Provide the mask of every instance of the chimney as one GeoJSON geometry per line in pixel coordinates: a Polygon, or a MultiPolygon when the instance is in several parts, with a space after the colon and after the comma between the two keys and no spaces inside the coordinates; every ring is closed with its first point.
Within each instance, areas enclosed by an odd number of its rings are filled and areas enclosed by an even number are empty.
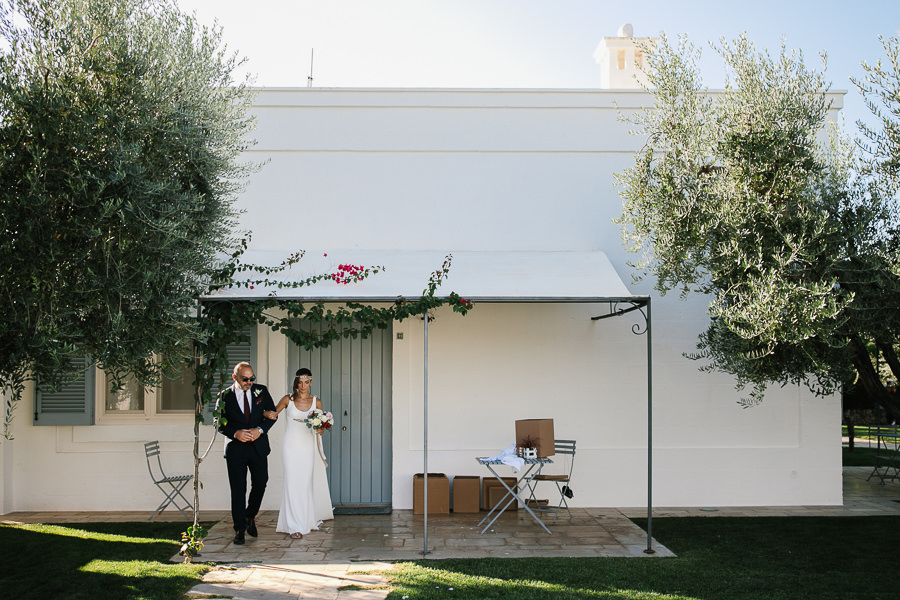
{"type": "Polygon", "coordinates": [[[601,89],[641,89],[640,82],[647,83],[643,69],[646,65],[646,60],[639,45],[655,45],[660,38],[634,38],[633,33],[633,28],[631,24],[624,24],[619,29],[616,37],[604,37],[594,52],[593,56],[596,62],[601,65],[601,89]]]}

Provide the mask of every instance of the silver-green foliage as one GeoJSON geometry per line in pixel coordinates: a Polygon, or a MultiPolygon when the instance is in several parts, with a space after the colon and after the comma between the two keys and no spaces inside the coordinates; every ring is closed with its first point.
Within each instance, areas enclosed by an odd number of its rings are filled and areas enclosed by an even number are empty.
{"type": "Polygon", "coordinates": [[[66,377],[68,360],[85,354],[112,374],[132,373],[145,383],[151,382],[189,350],[196,298],[207,287],[216,254],[234,247],[232,198],[253,166],[238,162],[253,123],[246,113],[254,97],[247,81],[232,81],[239,60],[223,46],[220,28],[201,27],[192,16],[181,13],[172,0],[12,0],[0,6],[0,257],[0,387],[12,389],[17,398],[26,376],[54,382],[66,377]],[[169,358],[160,366],[153,353],[169,358]]]}
{"type": "Polygon", "coordinates": [[[866,105],[876,120],[875,124],[868,124],[862,121],[857,122],[866,141],[863,145],[871,158],[876,173],[884,189],[896,194],[900,183],[900,38],[895,37],[887,38],[879,38],[886,56],[872,64],[864,62],[862,66],[865,74],[862,79],[852,80],[863,96],[866,105]]]}
{"type": "Polygon", "coordinates": [[[618,175],[625,203],[620,220],[627,248],[642,255],[637,265],[643,275],[653,275],[657,291],[698,292],[709,296],[710,327],[701,335],[695,358],[708,359],[706,368],[736,374],[739,388],[752,384],[750,404],[760,400],[768,383],[804,383],[817,393],[832,392],[860,366],[847,346],[888,332],[881,305],[886,294],[900,297],[896,275],[896,203],[880,189],[852,143],[827,126],[829,85],[822,70],[807,68],[801,53],[782,50],[776,57],[758,51],[745,36],[714,46],[728,70],[724,90],[713,93],[703,86],[697,65],[700,52],[683,37],[675,47],[665,39],[649,52],[649,88],[656,106],[628,118],[647,139],[633,166],[618,175]]]}

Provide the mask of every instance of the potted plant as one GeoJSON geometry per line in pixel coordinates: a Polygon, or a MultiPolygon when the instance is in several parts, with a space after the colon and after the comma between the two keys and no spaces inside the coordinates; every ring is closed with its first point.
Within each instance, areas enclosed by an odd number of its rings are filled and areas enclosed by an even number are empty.
{"type": "Polygon", "coordinates": [[[200,556],[200,551],[204,545],[202,540],[207,536],[208,531],[201,524],[189,526],[186,531],[182,533],[182,540],[183,544],[179,552],[184,558],[184,563],[191,563],[194,557],[200,556]]]}
{"type": "Polygon", "coordinates": [[[537,457],[537,446],[538,440],[527,434],[518,444],[518,448],[521,449],[521,457],[528,459],[532,459],[537,457]]]}

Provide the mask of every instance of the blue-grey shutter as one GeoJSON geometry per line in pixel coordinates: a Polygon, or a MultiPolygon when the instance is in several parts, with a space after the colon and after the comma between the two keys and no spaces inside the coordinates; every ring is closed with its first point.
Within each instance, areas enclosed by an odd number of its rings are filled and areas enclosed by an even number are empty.
{"type": "MultiPolygon", "coordinates": [[[[230,344],[226,347],[228,356],[228,365],[221,375],[220,387],[224,388],[230,386],[232,382],[231,377],[234,365],[240,362],[248,362],[256,371],[257,328],[253,327],[243,332],[250,336],[250,340],[239,343],[230,344]]],[[[203,424],[208,425],[212,425],[214,420],[215,396],[212,402],[208,403],[204,406],[203,420],[203,424]]]]}
{"type": "Polygon", "coordinates": [[[71,361],[72,368],[81,372],[77,379],[66,383],[55,390],[48,386],[42,385],[40,381],[35,381],[35,399],[34,426],[55,426],[59,425],[78,426],[94,425],[95,366],[88,364],[87,358],[82,357],[71,361]]]}
{"type": "Polygon", "coordinates": [[[250,342],[235,343],[227,345],[228,361],[229,365],[227,369],[226,378],[229,382],[233,366],[239,362],[249,362],[255,371],[257,367],[256,360],[257,332],[256,326],[244,331],[244,334],[250,336],[250,342]]]}

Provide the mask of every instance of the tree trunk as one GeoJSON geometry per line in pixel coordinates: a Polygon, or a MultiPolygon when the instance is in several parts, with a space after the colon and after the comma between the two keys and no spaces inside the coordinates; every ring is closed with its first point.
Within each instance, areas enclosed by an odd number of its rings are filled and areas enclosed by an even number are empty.
{"type": "Polygon", "coordinates": [[[891,419],[900,419],[900,402],[886,391],[871,361],[866,345],[858,334],[851,336],[849,345],[853,362],[859,376],[859,379],[871,400],[885,409],[891,419]]]}
{"type": "Polygon", "coordinates": [[[887,341],[887,342],[879,340],[877,346],[892,372],[896,381],[900,381],[900,361],[894,348],[892,341],[887,341]]]}
{"type": "Polygon", "coordinates": [[[194,493],[193,504],[193,525],[196,529],[199,519],[199,491],[200,487],[199,476],[200,457],[199,454],[199,435],[200,421],[202,418],[203,408],[201,398],[200,386],[196,386],[196,393],[195,416],[193,446],[194,469],[193,488],[194,493]]]}
{"type": "MultiPolygon", "coordinates": [[[[193,459],[194,464],[193,479],[193,520],[190,538],[193,539],[198,530],[199,520],[199,492],[200,488],[199,473],[199,468],[201,461],[199,453],[199,430],[203,412],[202,393],[201,385],[195,386],[195,412],[193,444],[193,459]]],[[[199,367],[199,359],[195,347],[194,351],[195,357],[195,368],[199,367]]],[[[192,562],[192,557],[189,551],[185,556],[185,562],[192,562]]]]}

